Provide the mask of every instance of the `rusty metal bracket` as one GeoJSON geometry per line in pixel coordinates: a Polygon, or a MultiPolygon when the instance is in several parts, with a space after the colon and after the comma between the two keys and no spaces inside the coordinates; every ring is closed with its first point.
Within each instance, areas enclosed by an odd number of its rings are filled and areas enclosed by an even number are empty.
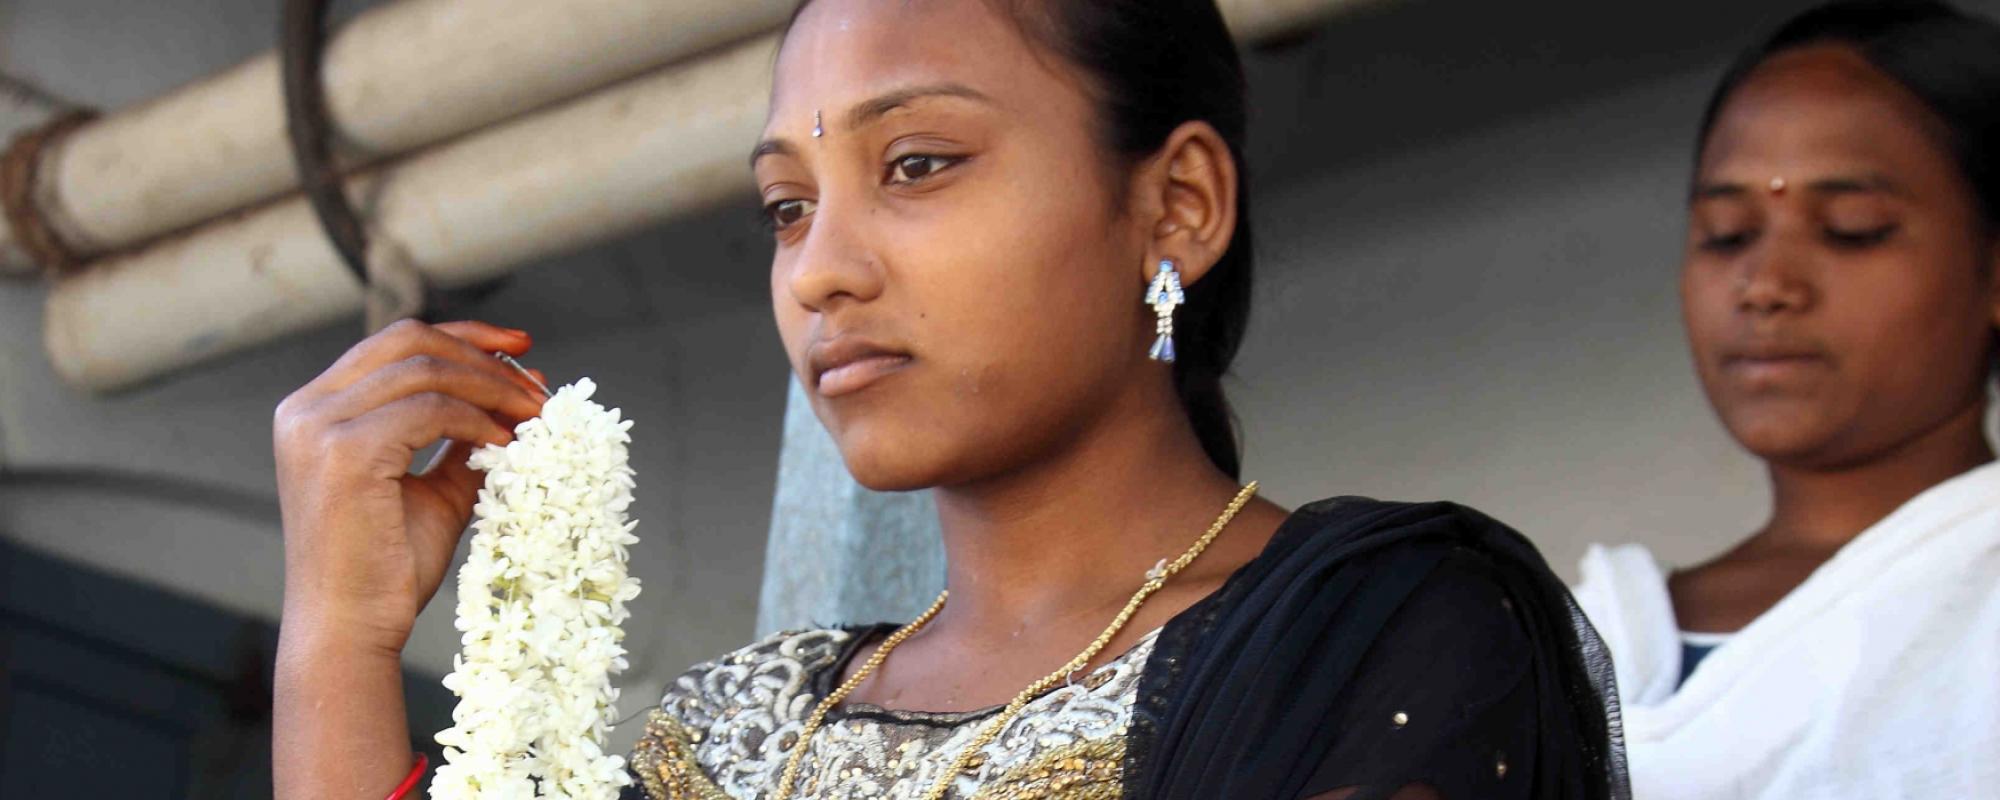
{"type": "Polygon", "coordinates": [[[70,132],[94,120],[99,115],[93,110],[77,109],[60,114],[42,125],[15,136],[0,156],[0,208],[19,246],[43,269],[53,273],[69,272],[81,263],[81,258],[66,244],[37,204],[35,197],[38,173],[44,154],[70,132]]]}

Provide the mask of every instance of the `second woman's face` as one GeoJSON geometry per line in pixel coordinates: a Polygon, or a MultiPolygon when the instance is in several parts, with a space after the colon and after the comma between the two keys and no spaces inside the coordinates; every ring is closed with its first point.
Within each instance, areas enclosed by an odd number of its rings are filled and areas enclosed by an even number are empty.
{"type": "Polygon", "coordinates": [[[1981,222],[1974,195],[1945,146],[1940,125],[1914,96],[1845,47],[1827,45],[1790,51],[1765,62],[1727,100],[1711,130],[1695,182],[1682,284],[1684,318],[1702,385],[1725,425],[1744,446],[1767,461],[1811,467],[1836,467],[1866,461],[1903,445],[1984,401],[1983,382],[1997,313],[1993,276],[1996,248],[1981,222]]]}
{"type": "Polygon", "coordinates": [[[1145,327],[1140,301],[1145,235],[1119,215],[1118,176],[1105,163],[1087,90],[1060,60],[1033,47],[1014,23],[979,0],[818,0],[807,7],[787,36],[776,65],[772,108],[753,168],[776,242],[771,276],[774,313],[794,370],[857,480],[875,489],[906,489],[980,479],[1075,436],[1102,409],[1143,356],[1145,327]]]}

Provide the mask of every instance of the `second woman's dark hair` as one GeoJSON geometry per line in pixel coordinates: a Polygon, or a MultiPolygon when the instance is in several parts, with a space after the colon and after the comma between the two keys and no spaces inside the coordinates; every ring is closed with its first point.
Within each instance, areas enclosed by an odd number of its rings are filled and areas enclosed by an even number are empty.
{"type": "Polygon", "coordinates": [[[1029,37],[1082,70],[1098,101],[1100,132],[1109,151],[1129,163],[1156,153],[1176,127],[1188,121],[1205,121],[1215,128],[1237,162],[1237,224],[1229,247],[1202,280],[1186,288],[1186,303],[1176,315],[1174,386],[1206,454],[1224,473],[1240,478],[1241,453],[1235,418],[1221,385],[1246,332],[1251,305],[1253,261],[1249,202],[1244,164],[1247,123],[1244,74],[1239,55],[1214,0],[986,0],[1013,19],[1029,37]]]}
{"type": "Polygon", "coordinates": [[[1933,0],[1843,0],[1815,7],[1789,20],[1765,41],[1742,53],[1727,71],[1709,102],[1700,127],[1699,155],[1724,104],[1761,64],[1784,52],[1819,44],[1845,45],[1920,100],[1941,125],[1946,145],[1976,196],[1982,218],[1990,230],[2000,234],[2000,25],[1933,0]]]}

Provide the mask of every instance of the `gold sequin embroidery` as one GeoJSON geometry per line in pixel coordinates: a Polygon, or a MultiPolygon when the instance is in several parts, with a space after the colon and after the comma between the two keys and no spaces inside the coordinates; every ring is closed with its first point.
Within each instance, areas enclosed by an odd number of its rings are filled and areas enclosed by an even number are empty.
{"type": "Polygon", "coordinates": [[[1008,772],[976,794],[974,800],[1117,800],[1121,793],[1124,742],[1122,737],[1084,741],[1050,751],[1008,772]]]}
{"type": "Polygon", "coordinates": [[[630,762],[648,796],[654,800],[733,800],[706,776],[693,754],[695,737],[681,724],[659,709],[649,712],[644,736],[635,744],[630,762]]]}

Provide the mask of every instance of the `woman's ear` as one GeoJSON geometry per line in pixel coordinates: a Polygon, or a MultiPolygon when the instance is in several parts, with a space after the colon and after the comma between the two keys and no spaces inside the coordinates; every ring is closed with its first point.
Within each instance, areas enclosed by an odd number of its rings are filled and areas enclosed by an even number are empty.
{"type": "Polygon", "coordinates": [[[1189,121],[1172,131],[1161,149],[1144,164],[1137,174],[1138,208],[1145,210],[1152,221],[1147,259],[1140,266],[1142,280],[1151,281],[1159,260],[1171,259],[1177,263],[1184,286],[1196,284],[1226,252],[1235,232],[1238,206],[1238,165],[1221,135],[1207,122],[1189,121]]]}

